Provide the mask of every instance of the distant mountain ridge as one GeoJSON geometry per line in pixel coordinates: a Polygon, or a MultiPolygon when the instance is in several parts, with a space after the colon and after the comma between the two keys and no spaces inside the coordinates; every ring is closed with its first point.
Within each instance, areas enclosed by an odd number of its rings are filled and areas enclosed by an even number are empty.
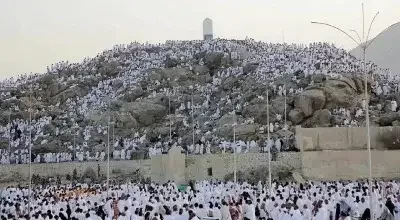
{"type": "MultiPolygon", "coordinates": [[[[375,39],[367,50],[366,57],[368,61],[371,61],[376,64],[382,68],[390,69],[392,74],[400,74],[400,21],[389,28],[375,39]]],[[[350,53],[358,58],[362,59],[362,51],[360,47],[358,47],[350,51],[350,53]]]]}

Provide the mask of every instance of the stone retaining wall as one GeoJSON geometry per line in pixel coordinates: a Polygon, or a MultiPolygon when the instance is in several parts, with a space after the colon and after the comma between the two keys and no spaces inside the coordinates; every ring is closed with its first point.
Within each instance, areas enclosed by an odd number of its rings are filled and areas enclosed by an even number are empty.
{"type": "MultiPolygon", "coordinates": [[[[32,164],[32,174],[43,176],[47,176],[51,177],[60,176],[64,177],[68,175],[68,174],[72,176],[74,169],[76,169],[78,175],[83,174],[87,168],[91,167],[97,175],[98,167],[100,167],[100,175],[107,175],[107,162],[105,161],[103,162],[76,162],[64,163],[32,164]]],[[[110,161],[110,176],[112,177],[118,174],[125,174],[133,172],[139,168],[144,177],[150,177],[151,161],[149,160],[124,160],[122,161],[110,161]]],[[[18,176],[23,180],[28,180],[29,174],[29,164],[20,164],[12,165],[0,165],[0,180],[4,182],[6,180],[12,180],[13,175],[18,176]]]]}
{"type": "MultiPolygon", "coordinates": [[[[111,178],[121,175],[125,175],[133,172],[139,169],[145,178],[150,178],[157,182],[162,182],[166,180],[170,177],[180,173],[178,176],[181,182],[186,182],[190,180],[216,179],[223,180],[225,176],[234,172],[234,154],[212,154],[208,155],[193,155],[182,157],[174,156],[169,160],[166,154],[154,157],[150,160],[136,160],[110,161],[110,172],[111,178]],[[212,175],[207,175],[210,167],[212,170],[212,175]],[[183,160],[185,163],[178,162],[183,160]],[[180,165],[183,169],[179,169],[180,165]]],[[[64,177],[69,174],[71,177],[75,168],[79,176],[82,175],[87,168],[91,167],[97,174],[98,166],[100,167],[100,175],[105,176],[107,171],[107,162],[76,162],[72,163],[64,163],[32,164],[32,174],[51,177],[59,176],[64,177]]],[[[237,171],[244,171],[262,166],[268,167],[268,154],[254,153],[248,153],[246,154],[236,154],[237,167],[237,171]]],[[[13,175],[27,182],[29,174],[29,165],[25,164],[17,165],[0,165],[0,182],[6,182],[12,180],[13,175]]],[[[271,168],[273,172],[286,167],[291,170],[296,169],[301,170],[301,157],[300,153],[285,153],[279,154],[277,161],[271,161],[271,168]]]]}
{"type": "MultiPolygon", "coordinates": [[[[271,161],[271,166],[272,172],[276,172],[284,168],[291,170],[297,170],[303,175],[305,179],[314,180],[339,180],[337,179],[350,180],[367,178],[369,170],[368,165],[368,155],[366,150],[352,150],[346,151],[340,150],[338,151],[306,151],[299,153],[293,153],[287,152],[279,154],[278,161],[271,161]]],[[[234,172],[234,154],[216,154],[214,155],[192,155],[184,158],[185,164],[180,166],[184,166],[184,173],[179,175],[184,175],[184,181],[195,180],[214,179],[223,180],[225,176],[234,172]],[[212,176],[207,172],[212,169],[212,176]]],[[[111,178],[121,175],[129,174],[139,169],[145,178],[151,178],[156,181],[162,181],[161,173],[166,172],[166,160],[159,158],[153,161],[151,160],[110,161],[110,168],[111,178]],[[155,175],[161,175],[155,179],[155,175]],[[160,163],[153,163],[156,161],[160,163]]],[[[39,164],[32,164],[32,173],[42,176],[61,176],[72,175],[75,168],[79,176],[90,166],[96,173],[99,165],[101,175],[106,175],[107,162],[83,162],[81,163],[39,164]]],[[[400,179],[400,150],[392,151],[380,151],[372,150],[372,163],[373,178],[400,179]]],[[[237,154],[237,171],[245,171],[262,166],[267,168],[268,162],[267,154],[253,153],[246,154],[237,154]]],[[[0,179],[3,184],[5,180],[19,182],[12,178],[16,176],[25,181],[27,181],[29,173],[29,165],[0,165],[0,179]]],[[[175,163],[168,167],[171,169],[170,175],[174,171],[175,163]]]]}
{"type": "MultiPolygon", "coordinates": [[[[212,179],[223,180],[225,176],[234,172],[234,154],[226,154],[214,155],[195,156],[188,156],[186,159],[186,180],[208,180],[212,179]],[[208,175],[208,169],[212,169],[212,175],[208,175]]],[[[237,171],[245,171],[262,166],[268,168],[268,154],[256,153],[248,153],[246,154],[236,154],[236,163],[237,171]]],[[[278,155],[277,161],[271,161],[271,171],[274,172],[286,168],[290,170],[299,169],[301,168],[301,157],[300,153],[284,152],[278,155]]]]}
{"type": "MultiPolygon", "coordinates": [[[[302,128],[298,125],[296,128],[296,143],[299,150],[306,151],[331,150],[356,150],[367,149],[367,142],[366,127],[348,127],[310,128],[302,128]]],[[[400,132],[400,127],[370,127],[371,149],[384,150],[386,145],[382,142],[382,139],[394,132],[400,132]]]]}
{"type": "MultiPolygon", "coordinates": [[[[305,179],[318,180],[352,180],[368,178],[369,176],[368,151],[364,150],[356,150],[352,151],[326,151],[302,152],[302,172],[305,179]]],[[[373,178],[396,179],[400,178],[400,150],[392,151],[378,151],[372,150],[372,174],[373,178]]]]}

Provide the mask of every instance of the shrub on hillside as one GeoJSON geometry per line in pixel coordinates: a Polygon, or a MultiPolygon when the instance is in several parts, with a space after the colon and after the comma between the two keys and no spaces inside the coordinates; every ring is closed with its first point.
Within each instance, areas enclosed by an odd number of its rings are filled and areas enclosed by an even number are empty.
{"type": "Polygon", "coordinates": [[[78,180],[77,172],[76,167],[73,171],[72,177],[72,181],[74,181],[78,180]]]}
{"type": "Polygon", "coordinates": [[[96,181],[97,177],[97,176],[93,168],[91,167],[87,167],[89,168],[86,168],[82,176],[83,179],[89,179],[93,182],[96,181]]]}

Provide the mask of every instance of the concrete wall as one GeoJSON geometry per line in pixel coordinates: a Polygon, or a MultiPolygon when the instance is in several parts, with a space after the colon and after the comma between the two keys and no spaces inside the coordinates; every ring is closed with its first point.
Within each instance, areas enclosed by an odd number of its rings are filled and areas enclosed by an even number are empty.
{"type": "MultiPolygon", "coordinates": [[[[299,153],[281,153],[276,161],[271,162],[272,173],[284,168],[299,170],[303,175],[305,179],[316,180],[334,180],[343,179],[348,180],[359,179],[368,177],[368,155],[366,150],[353,150],[347,151],[340,150],[336,151],[306,151],[299,153]]],[[[213,154],[215,155],[189,156],[182,160],[185,164],[173,163],[169,166],[165,155],[154,157],[150,160],[124,161],[110,161],[111,178],[116,175],[115,172],[129,174],[139,168],[145,177],[151,177],[154,182],[163,182],[170,178],[183,179],[186,181],[193,180],[216,179],[223,180],[225,176],[234,172],[233,154],[213,154]],[[174,176],[172,172],[178,171],[179,167],[183,167],[184,174],[177,172],[179,176],[174,176]],[[212,176],[208,176],[207,169],[212,168],[212,176]]],[[[373,171],[374,178],[400,179],[400,150],[398,151],[372,151],[373,171]]],[[[78,174],[82,174],[88,167],[92,167],[96,173],[99,164],[102,175],[106,175],[106,163],[90,162],[85,162],[81,163],[41,164],[32,164],[32,173],[42,176],[72,175],[74,169],[77,169],[78,174]]],[[[237,154],[237,171],[244,171],[262,166],[267,168],[268,162],[267,154],[251,153],[246,154],[237,154]]],[[[7,179],[12,182],[11,178],[15,173],[19,173],[23,179],[27,180],[29,172],[29,165],[0,165],[0,181],[7,179]]]]}
{"type": "Polygon", "coordinates": [[[157,183],[164,183],[171,180],[179,184],[186,182],[185,177],[185,163],[186,155],[182,154],[180,149],[176,148],[172,148],[168,154],[162,155],[153,156],[151,159],[151,180],[157,183]]]}
{"type": "MultiPolygon", "coordinates": [[[[302,128],[298,125],[296,128],[296,142],[298,149],[305,151],[328,150],[356,150],[367,149],[367,141],[366,128],[362,127],[358,127],[322,128],[302,128]]],[[[388,135],[392,134],[394,132],[400,132],[400,127],[370,127],[371,147],[373,149],[383,150],[385,147],[382,139],[388,135]]]]}
{"type": "MultiPolygon", "coordinates": [[[[225,176],[234,172],[234,154],[212,154],[199,156],[194,155],[186,157],[186,181],[193,180],[208,180],[212,179],[223,180],[225,176]],[[208,176],[208,168],[212,168],[212,176],[208,176]]],[[[249,153],[245,154],[236,154],[237,171],[244,171],[262,166],[268,167],[268,154],[256,153],[249,153]]],[[[290,169],[301,169],[301,157],[300,153],[295,153],[286,152],[279,154],[277,161],[272,161],[271,166],[272,172],[282,169],[286,167],[290,169]]]]}
{"type": "MultiPolygon", "coordinates": [[[[92,167],[97,175],[98,166],[100,166],[100,175],[107,175],[107,162],[84,162],[80,163],[76,162],[73,163],[60,163],[38,164],[32,164],[32,174],[43,176],[59,176],[57,175],[65,176],[68,174],[72,176],[73,170],[76,169],[78,174],[83,174],[87,168],[92,167]]],[[[138,169],[140,169],[145,178],[150,177],[151,164],[151,160],[126,160],[122,161],[110,161],[110,176],[112,177],[114,173],[131,173],[138,169]]],[[[29,165],[25,164],[21,164],[17,165],[0,165],[0,180],[4,180],[10,178],[17,173],[21,175],[21,179],[27,180],[29,176],[29,165]]]]}
{"type": "MultiPolygon", "coordinates": [[[[302,172],[305,179],[318,180],[339,180],[337,179],[350,180],[368,178],[369,174],[368,155],[367,150],[355,150],[351,151],[325,151],[303,152],[302,155],[302,172]]],[[[400,150],[394,151],[372,151],[372,174],[374,178],[396,179],[400,178],[400,150]]]]}
{"type": "MultiPolygon", "coordinates": [[[[151,174],[151,180],[160,183],[170,180],[174,180],[180,182],[187,182],[191,180],[209,180],[214,179],[219,180],[223,180],[225,176],[234,172],[234,154],[208,154],[206,155],[193,155],[185,156],[180,158],[176,156],[170,157],[170,155],[161,155],[152,157],[151,174]],[[171,157],[173,159],[172,166],[168,166],[171,157]],[[212,175],[208,175],[208,169],[212,169],[212,175]],[[183,170],[184,175],[182,179],[181,175],[183,170]],[[184,164],[180,163],[184,160],[184,164]]],[[[248,153],[246,154],[236,154],[236,163],[237,171],[245,171],[262,166],[268,168],[268,154],[254,153],[248,153]]],[[[285,168],[301,170],[301,157],[300,153],[285,153],[287,152],[279,154],[277,161],[271,161],[271,168],[273,172],[285,168]]]]}
{"type": "MultiPolygon", "coordinates": [[[[163,183],[169,180],[173,180],[182,183],[192,180],[214,179],[223,180],[225,176],[234,172],[234,158],[233,154],[224,154],[194,155],[186,156],[182,154],[178,155],[175,154],[171,155],[166,155],[153,156],[150,160],[110,161],[110,170],[111,178],[120,174],[129,174],[138,169],[143,173],[144,177],[151,177],[152,181],[163,183]],[[208,168],[212,168],[212,176],[208,176],[208,168]]],[[[83,162],[81,163],[72,163],[32,164],[32,174],[37,174],[41,176],[61,176],[72,175],[74,169],[76,169],[78,174],[83,174],[88,167],[92,167],[96,173],[99,164],[101,175],[106,175],[107,162],[83,162]]],[[[236,154],[237,167],[237,171],[244,171],[262,166],[268,167],[268,154],[254,153],[236,154]]],[[[301,170],[301,157],[300,153],[281,153],[276,161],[271,161],[271,168],[273,172],[285,168],[301,170]]],[[[29,166],[24,164],[18,165],[0,165],[0,182],[10,182],[13,175],[17,174],[22,177],[18,178],[27,181],[29,174],[29,166]]]]}
{"type": "MultiPolygon", "coordinates": [[[[368,161],[367,157],[365,128],[304,128],[296,127],[296,141],[301,153],[284,152],[279,154],[278,160],[271,163],[271,168],[274,173],[283,167],[300,171],[306,179],[321,180],[350,179],[368,178],[368,161]]],[[[156,182],[164,182],[168,180],[174,180],[180,182],[186,182],[190,180],[216,179],[223,180],[225,176],[234,172],[234,154],[191,155],[187,156],[177,153],[172,154],[156,156],[149,160],[123,161],[111,161],[111,174],[116,173],[130,174],[139,168],[144,177],[149,177],[156,182]],[[212,169],[212,175],[208,175],[208,169],[212,169]]],[[[400,178],[400,151],[386,151],[381,139],[400,132],[400,127],[371,127],[371,146],[373,150],[372,156],[374,177],[393,179],[400,178]]],[[[99,164],[102,175],[106,175],[106,162],[86,162],[82,163],[40,164],[32,164],[33,174],[38,174],[42,176],[72,175],[74,168],[80,175],[89,167],[93,168],[96,173],[99,164]]],[[[237,171],[245,171],[262,166],[268,168],[268,155],[259,153],[236,154],[237,171]]],[[[29,171],[28,165],[0,165],[0,182],[7,180],[12,181],[12,176],[19,173],[22,179],[27,179],[29,171]]]]}

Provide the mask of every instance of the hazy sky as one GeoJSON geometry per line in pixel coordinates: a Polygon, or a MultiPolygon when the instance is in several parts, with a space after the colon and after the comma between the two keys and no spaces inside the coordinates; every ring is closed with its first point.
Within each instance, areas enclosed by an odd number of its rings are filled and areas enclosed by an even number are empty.
{"type": "Polygon", "coordinates": [[[365,2],[366,21],[370,21],[378,10],[380,13],[371,32],[373,37],[387,26],[400,20],[400,0],[235,0],[89,0],[0,0],[0,78],[15,76],[21,73],[30,72],[44,72],[46,66],[61,60],[79,61],[86,57],[95,55],[99,52],[116,44],[128,43],[134,41],[157,43],[167,40],[185,40],[202,38],[202,20],[207,17],[212,19],[214,23],[214,32],[216,37],[243,39],[247,36],[259,40],[270,42],[281,42],[284,35],[285,42],[306,43],[316,41],[325,41],[332,42],[339,46],[349,49],[354,47],[353,43],[341,34],[326,27],[309,24],[311,20],[328,22],[337,25],[345,30],[356,29],[361,32],[362,28],[361,3],[365,2]]]}

